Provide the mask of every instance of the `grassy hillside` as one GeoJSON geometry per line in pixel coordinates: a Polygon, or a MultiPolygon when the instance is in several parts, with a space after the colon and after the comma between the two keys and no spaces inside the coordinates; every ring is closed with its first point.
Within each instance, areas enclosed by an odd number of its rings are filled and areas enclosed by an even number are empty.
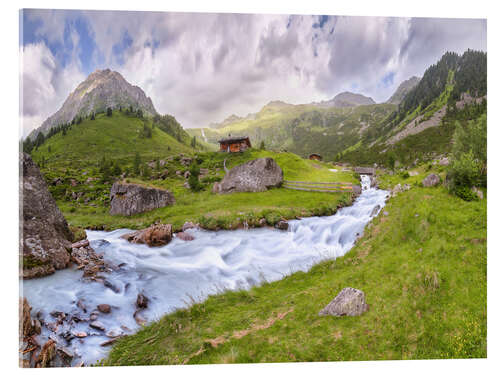
{"type": "Polygon", "coordinates": [[[224,175],[223,163],[225,158],[228,169],[258,157],[273,157],[283,170],[285,179],[308,181],[339,182],[357,182],[352,172],[330,172],[332,166],[320,162],[305,160],[291,153],[279,153],[253,149],[242,153],[235,154],[217,153],[198,153],[196,157],[201,168],[209,170],[208,176],[200,180],[204,183],[204,191],[194,192],[184,186],[186,179],[182,176],[189,168],[181,164],[178,157],[170,159],[165,166],[158,171],[154,171],[151,179],[137,178],[126,178],[131,182],[140,183],[167,189],[173,192],[177,203],[173,205],[130,217],[114,216],[109,215],[109,194],[110,184],[96,185],[101,187],[99,191],[88,191],[88,185],[84,184],[73,187],[65,185],[64,190],[83,191],[85,195],[97,197],[86,204],[81,198],[76,201],[67,197],[71,194],[61,192],[63,185],[50,188],[58,199],[58,204],[70,224],[74,226],[103,228],[108,230],[118,228],[142,228],[159,221],[173,224],[175,229],[179,229],[187,221],[199,222],[203,227],[211,229],[223,228],[228,229],[239,227],[246,221],[250,226],[258,226],[259,219],[265,218],[270,226],[282,218],[294,218],[298,216],[326,215],[335,212],[339,206],[348,204],[351,200],[350,193],[331,194],[289,190],[282,188],[256,193],[238,193],[218,195],[211,192],[214,181],[220,181],[224,175]],[[168,177],[164,179],[156,178],[161,173],[168,170],[168,177]]]}
{"type": "Polygon", "coordinates": [[[384,187],[398,183],[411,183],[411,189],[392,198],[379,216],[368,226],[363,236],[349,253],[334,261],[321,262],[306,273],[298,272],[279,281],[255,287],[248,291],[227,292],[175,312],[145,327],[137,333],[119,340],[103,364],[108,365],[141,365],[213,363],[270,362],[453,358],[486,358],[486,200],[467,202],[450,195],[443,187],[423,188],[419,183],[426,174],[419,168],[420,175],[405,180],[396,175],[379,177],[384,187]],[[357,287],[365,292],[370,309],[360,317],[321,317],[317,314],[343,287],[357,287]]]}
{"type": "Polygon", "coordinates": [[[96,163],[104,157],[111,160],[117,160],[127,163],[132,161],[136,152],[145,158],[160,156],[167,156],[182,153],[190,154],[194,151],[189,145],[179,142],[170,135],[156,127],[153,128],[150,120],[137,118],[115,110],[110,118],[104,114],[97,114],[95,121],[88,118],[77,124],[73,125],[64,136],[61,131],[48,139],[37,149],[32,152],[32,156],[37,163],[41,162],[52,166],[56,165],[77,166],[85,167],[96,163]],[[144,136],[144,123],[153,129],[151,139],[144,136]]]}
{"type": "MultiPolygon", "coordinates": [[[[390,104],[380,104],[343,108],[323,108],[311,105],[283,105],[271,104],[266,106],[255,115],[244,118],[235,118],[230,122],[225,122],[224,126],[215,128],[203,128],[205,137],[209,143],[216,144],[217,140],[228,135],[248,135],[253,145],[258,147],[263,140],[266,148],[274,150],[287,150],[304,157],[312,153],[319,153],[327,160],[332,160],[337,153],[357,143],[365,131],[388,116],[397,106],[390,104]]],[[[189,133],[203,139],[201,129],[188,129],[189,133]]]]}

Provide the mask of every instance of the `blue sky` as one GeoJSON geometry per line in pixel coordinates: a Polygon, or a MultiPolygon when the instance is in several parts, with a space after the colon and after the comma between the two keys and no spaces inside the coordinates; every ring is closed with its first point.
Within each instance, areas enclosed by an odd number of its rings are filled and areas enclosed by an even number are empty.
{"type": "Polygon", "coordinates": [[[372,97],[377,102],[385,101],[402,81],[414,75],[419,76],[446,51],[462,52],[468,48],[486,50],[486,20],[471,19],[399,18],[310,15],[255,15],[233,14],[43,10],[25,10],[20,12],[21,22],[20,50],[22,62],[23,101],[22,112],[26,134],[58,109],[72,90],[94,70],[108,68],[119,71],[128,81],[141,87],[151,99],[159,112],[173,114],[185,127],[200,127],[234,114],[241,115],[257,111],[270,100],[282,100],[292,103],[303,103],[330,99],[339,92],[350,90],[372,97]]]}

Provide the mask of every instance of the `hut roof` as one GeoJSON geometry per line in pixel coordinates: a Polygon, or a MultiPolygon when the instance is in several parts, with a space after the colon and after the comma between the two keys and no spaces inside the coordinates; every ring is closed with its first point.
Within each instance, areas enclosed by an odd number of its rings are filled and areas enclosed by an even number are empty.
{"type": "Polygon", "coordinates": [[[249,137],[247,136],[241,136],[239,137],[229,137],[221,139],[217,142],[222,143],[233,143],[240,142],[245,140],[249,140],[249,137]]]}

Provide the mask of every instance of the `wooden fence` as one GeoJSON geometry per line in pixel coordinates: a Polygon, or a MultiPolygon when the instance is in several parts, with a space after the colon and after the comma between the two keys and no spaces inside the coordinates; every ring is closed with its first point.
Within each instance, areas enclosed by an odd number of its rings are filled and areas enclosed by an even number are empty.
{"type": "Polygon", "coordinates": [[[290,181],[284,180],[283,185],[284,188],[296,190],[316,192],[326,192],[330,193],[345,192],[353,192],[353,183],[341,182],[316,182],[294,181],[290,181]]]}

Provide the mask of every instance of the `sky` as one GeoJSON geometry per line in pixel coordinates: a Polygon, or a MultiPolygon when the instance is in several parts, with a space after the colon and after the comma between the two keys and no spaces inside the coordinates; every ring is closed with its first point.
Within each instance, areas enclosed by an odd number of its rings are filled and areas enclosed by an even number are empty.
{"type": "Polygon", "coordinates": [[[259,111],[268,101],[277,100],[297,104],[330,99],[340,92],[351,91],[372,97],[376,102],[385,102],[403,81],[415,75],[420,76],[447,51],[461,53],[469,48],[486,51],[486,20],[478,19],[411,18],[311,15],[281,15],[149,12],[53,10],[33,10],[20,11],[20,67],[22,132],[25,136],[61,107],[68,95],[94,70],[108,68],[120,72],[127,81],[142,88],[160,113],[174,115],[183,127],[203,127],[212,122],[218,122],[233,114],[241,116],[259,111]]]}

